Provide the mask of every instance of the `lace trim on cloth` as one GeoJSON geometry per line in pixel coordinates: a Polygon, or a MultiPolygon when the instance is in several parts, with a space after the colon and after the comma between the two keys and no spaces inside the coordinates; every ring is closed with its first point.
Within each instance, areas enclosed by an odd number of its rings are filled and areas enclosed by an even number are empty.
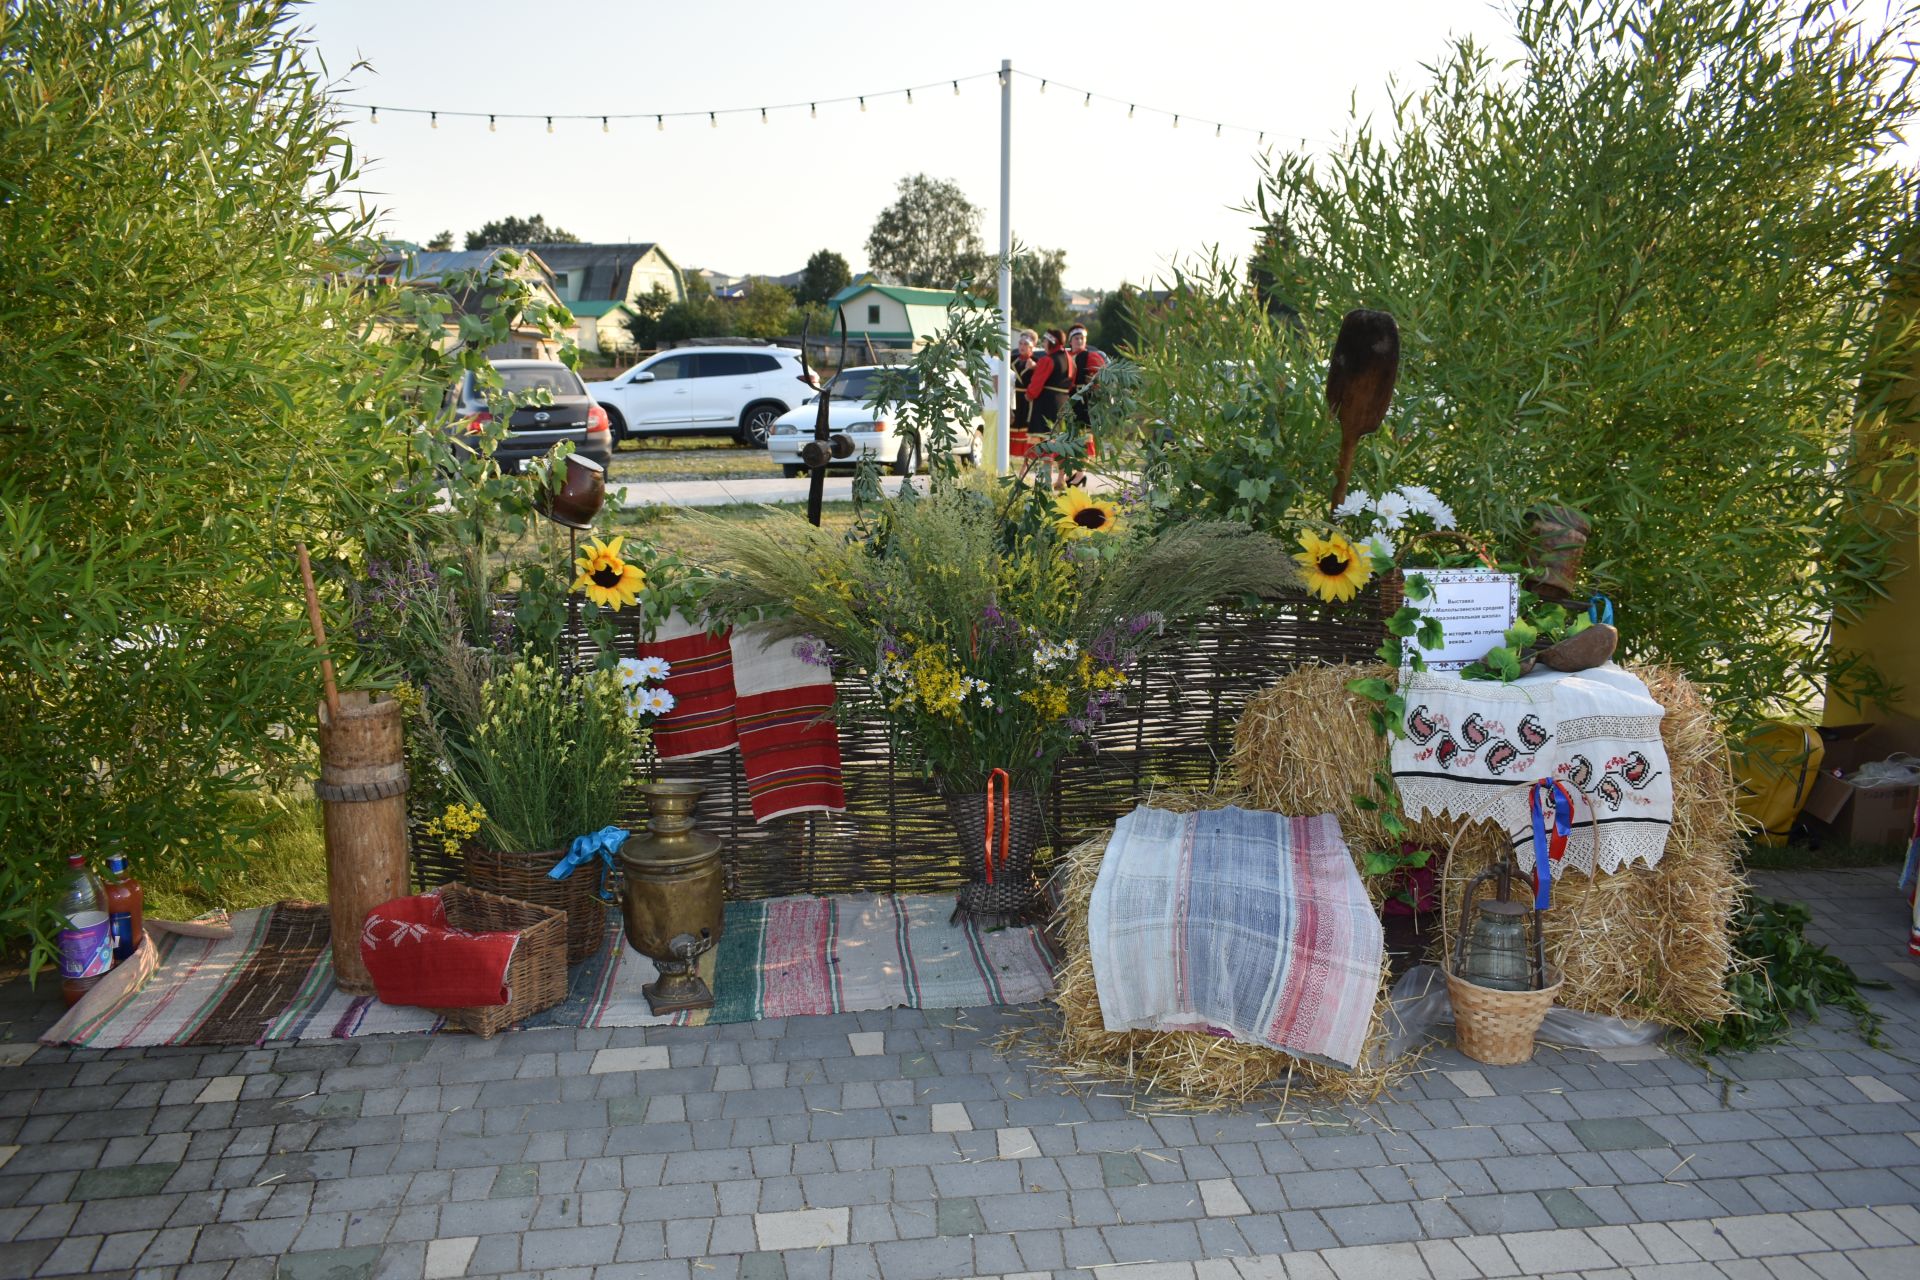
{"type": "MultiPolygon", "coordinates": [[[[1507,836],[1523,868],[1532,866],[1531,823],[1524,787],[1512,788],[1490,806],[1480,787],[1437,778],[1395,778],[1406,815],[1411,819],[1438,818],[1496,822],[1507,836]]],[[[1587,804],[1577,801],[1574,827],[1561,862],[1551,864],[1556,883],[1572,868],[1592,877],[1596,873],[1611,874],[1636,863],[1650,869],[1657,866],[1664,853],[1671,821],[1659,818],[1600,818],[1598,824],[1606,835],[1597,859],[1594,817],[1587,804]]]]}

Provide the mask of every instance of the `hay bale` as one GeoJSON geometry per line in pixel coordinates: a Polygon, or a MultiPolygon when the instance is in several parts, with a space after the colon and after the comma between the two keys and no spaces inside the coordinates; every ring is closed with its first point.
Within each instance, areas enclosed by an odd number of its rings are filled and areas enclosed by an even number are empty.
{"type": "MultiPolygon", "coordinates": [[[[1125,1081],[1182,1109],[1236,1107],[1257,1099],[1309,1095],[1330,1103],[1371,1101],[1410,1068],[1412,1058],[1385,1064],[1381,1011],[1386,992],[1385,971],[1362,1061],[1371,1064],[1353,1072],[1296,1058],[1267,1047],[1197,1032],[1105,1031],[1088,944],[1087,912],[1111,831],[1084,841],[1067,854],[1058,873],[1059,902],[1052,924],[1062,955],[1052,999],[1062,1012],[1059,1027],[1034,1030],[1045,1039],[1044,1050],[1055,1059],[1052,1069],[1070,1080],[1125,1081]]],[[[1248,803],[1244,795],[1184,793],[1156,793],[1144,802],[1178,812],[1248,803]]]]}
{"type": "MultiPolygon", "coordinates": [[[[1739,831],[1728,752],[1703,696],[1673,668],[1628,666],[1666,711],[1661,728],[1674,779],[1674,815],[1666,851],[1656,869],[1636,867],[1591,878],[1571,872],[1557,883],[1547,922],[1548,960],[1566,975],[1560,1003],[1574,1009],[1680,1026],[1724,1017],[1732,1008],[1724,986],[1733,955],[1728,925],[1743,882],[1736,854],[1739,831]]],[[[1355,854],[1387,844],[1379,816],[1353,804],[1385,757],[1385,747],[1370,729],[1367,701],[1347,691],[1347,682],[1359,676],[1391,676],[1386,667],[1301,666],[1250,702],[1237,728],[1232,767],[1251,804],[1290,813],[1334,812],[1355,854]]],[[[1506,838],[1493,824],[1430,820],[1415,823],[1412,840],[1448,853],[1444,899],[1446,939],[1450,946],[1465,883],[1504,854],[1506,838]]]]}

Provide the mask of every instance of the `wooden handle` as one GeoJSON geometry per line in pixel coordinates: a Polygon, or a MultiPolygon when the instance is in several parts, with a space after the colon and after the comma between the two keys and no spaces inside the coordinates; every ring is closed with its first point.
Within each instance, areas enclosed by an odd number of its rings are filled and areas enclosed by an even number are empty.
{"type": "Polygon", "coordinates": [[[328,650],[323,620],[320,610],[307,545],[302,541],[296,545],[310,625],[322,657],[321,667],[325,699],[330,717],[337,723],[340,714],[334,667],[328,650]]]}

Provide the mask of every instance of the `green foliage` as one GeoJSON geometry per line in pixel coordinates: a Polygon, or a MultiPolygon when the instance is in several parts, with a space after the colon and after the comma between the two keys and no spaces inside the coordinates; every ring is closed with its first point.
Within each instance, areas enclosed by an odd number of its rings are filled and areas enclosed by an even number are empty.
{"type": "Polygon", "coordinates": [[[897,185],[898,199],[878,216],[865,243],[871,268],[909,286],[945,288],[978,275],[986,254],[980,232],[982,211],[970,202],[956,183],[935,179],[923,173],[902,178],[897,185]]]}
{"type": "Polygon", "coordinates": [[[635,346],[643,351],[655,349],[659,342],[659,333],[664,315],[675,303],[674,294],[656,281],[647,293],[636,298],[629,304],[633,312],[626,318],[625,326],[635,346]]]}
{"type": "Polygon", "coordinates": [[[510,216],[485,223],[478,230],[467,233],[464,247],[468,250],[482,249],[499,245],[517,245],[551,243],[579,243],[579,236],[558,227],[550,227],[541,213],[527,218],[510,216]]]}
{"type": "Polygon", "coordinates": [[[1001,350],[1003,323],[998,310],[977,308],[958,292],[947,304],[945,325],[936,336],[914,352],[907,363],[883,369],[873,385],[872,403],[896,405],[896,431],[904,441],[911,441],[927,464],[935,490],[953,482],[958,470],[953,450],[974,428],[986,388],[992,385],[990,358],[1001,350]]]}
{"type": "Polygon", "coordinates": [[[742,297],[729,305],[729,330],[738,335],[757,338],[770,338],[782,336],[788,332],[795,308],[794,295],[784,287],[765,279],[756,277],[750,280],[742,297]]]}
{"type": "Polygon", "coordinates": [[[1733,921],[1736,953],[1741,957],[1727,985],[1736,1010],[1721,1022],[1698,1024],[1691,1029],[1704,1053],[1742,1052],[1783,1039],[1791,1030],[1794,1015],[1818,1021],[1820,1006],[1833,1005],[1852,1015],[1856,1030],[1869,1045],[1878,1047],[1881,1018],[1859,993],[1861,987],[1886,985],[1862,983],[1849,967],[1820,946],[1806,940],[1804,931],[1812,916],[1805,905],[1748,895],[1742,899],[1733,921]]]}
{"type": "Polygon", "coordinates": [[[686,298],[665,307],[654,329],[655,345],[666,345],[694,338],[726,336],[732,323],[725,306],[698,278],[689,275],[686,298]]]}
{"type": "Polygon", "coordinates": [[[1013,256],[1011,268],[1011,303],[1016,325],[1041,329],[1063,325],[1069,316],[1061,298],[1066,255],[1063,249],[1046,250],[1028,247],[1013,256]]]}
{"type": "MultiPolygon", "coordinates": [[[[481,352],[521,321],[551,330],[570,318],[535,302],[507,252],[486,281],[441,281],[445,288],[381,286],[369,268],[381,251],[359,201],[354,157],[288,2],[104,0],[93,4],[12,6],[0,20],[0,165],[10,197],[0,205],[0,319],[9,334],[0,369],[0,689],[0,934],[29,948],[33,965],[52,958],[49,877],[62,853],[120,843],[136,865],[213,884],[235,881],[276,815],[257,801],[264,787],[309,775],[318,657],[306,627],[291,550],[298,539],[312,546],[329,612],[347,571],[411,545],[438,545],[515,494],[487,457],[505,426],[497,421],[470,455],[449,448],[442,392],[469,368],[488,375],[481,352]],[[474,302],[448,344],[449,289],[474,302]],[[452,510],[433,510],[443,476],[452,510]]],[[[336,616],[330,631],[346,684],[381,667],[336,616]]]]}
{"type": "Polygon", "coordinates": [[[1140,306],[1139,292],[1130,284],[1124,284],[1102,298],[1089,334],[1090,345],[1113,354],[1131,353],[1138,341],[1136,316],[1140,306]]]}
{"type": "MultiPolygon", "coordinates": [[[[1808,700],[1829,669],[1830,622],[1874,599],[1898,522],[1874,518],[1913,497],[1913,461],[1881,449],[1895,382],[1917,348],[1911,325],[1874,333],[1888,274],[1903,247],[1911,204],[1903,172],[1884,157],[1914,112],[1909,11],[1897,9],[1885,35],[1869,36],[1840,8],[1772,0],[1526,0],[1514,14],[1522,58],[1511,68],[1464,39],[1435,62],[1430,84],[1397,95],[1383,130],[1356,116],[1345,144],[1327,160],[1287,154],[1271,162],[1253,212],[1276,228],[1260,265],[1267,289],[1323,351],[1349,307],[1382,307],[1398,317],[1403,342],[1400,389],[1386,427],[1363,446],[1360,484],[1379,489],[1369,472],[1411,469],[1503,545],[1515,545],[1529,498],[1560,493],[1595,517],[1585,570],[1617,602],[1625,652],[1683,666],[1736,721],[1808,700]]],[[[1211,412],[1205,436],[1228,441],[1262,421],[1211,412]]],[[[1265,322],[1241,340],[1256,359],[1276,342],[1265,322]]],[[[1319,450],[1301,460],[1313,484],[1328,475],[1319,450]]]]}
{"type": "Polygon", "coordinates": [[[795,298],[798,303],[824,306],[837,293],[851,283],[852,273],[846,259],[838,253],[827,249],[821,249],[810,256],[803,270],[795,298]]]}
{"type": "Polygon", "coordinates": [[[495,848],[508,851],[544,851],[610,824],[619,814],[620,796],[636,756],[639,725],[617,672],[599,671],[571,676],[537,656],[516,664],[482,686],[479,719],[469,727],[468,747],[448,759],[461,789],[486,812],[481,835],[495,848]]]}
{"type": "Polygon", "coordinates": [[[1504,632],[1502,644],[1491,649],[1483,659],[1469,664],[1461,671],[1463,678],[1499,681],[1507,684],[1521,677],[1526,657],[1582,632],[1592,625],[1589,615],[1583,612],[1571,613],[1564,607],[1546,602],[1529,592],[1522,592],[1515,624],[1504,632]]]}
{"type": "Polygon", "coordinates": [[[450,251],[453,247],[453,232],[449,229],[443,229],[435,234],[428,242],[426,247],[430,251],[450,251]]]}

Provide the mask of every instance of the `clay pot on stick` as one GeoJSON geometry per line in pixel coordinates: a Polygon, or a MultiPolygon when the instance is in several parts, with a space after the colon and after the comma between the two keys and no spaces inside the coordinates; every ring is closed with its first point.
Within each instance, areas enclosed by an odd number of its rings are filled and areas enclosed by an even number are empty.
{"type": "Polygon", "coordinates": [[[1386,415],[1397,379],[1400,350],[1397,323],[1388,312],[1356,309],[1345,316],[1329,362],[1326,389],[1327,403],[1341,425],[1342,440],[1331,504],[1338,507],[1346,495],[1359,439],[1377,430],[1386,415]]]}

